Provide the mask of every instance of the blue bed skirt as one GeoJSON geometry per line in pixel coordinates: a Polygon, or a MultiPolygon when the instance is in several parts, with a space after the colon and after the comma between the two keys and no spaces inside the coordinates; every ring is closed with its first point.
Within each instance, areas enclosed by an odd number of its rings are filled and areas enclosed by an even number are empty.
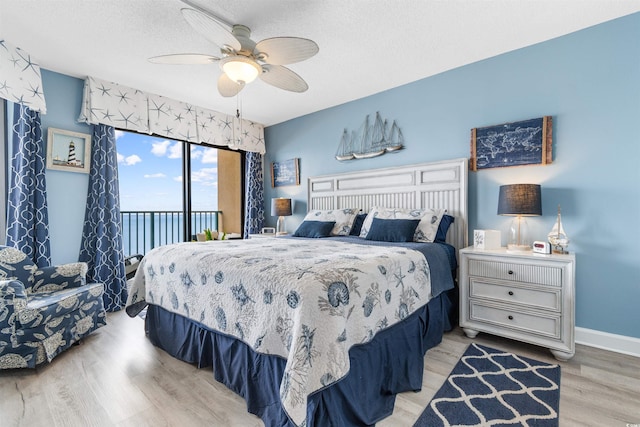
{"type": "MultiPolygon", "coordinates": [[[[338,382],[309,396],[306,427],[349,426],[364,426],[373,425],[393,412],[396,394],[408,390],[419,391],[422,386],[425,352],[440,343],[444,332],[452,329],[453,321],[452,316],[457,304],[452,292],[446,292],[434,298],[426,305],[400,323],[380,332],[367,344],[355,346],[349,351],[351,366],[349,374],[338,382]]],[[[209,329],[198,323],[153,305],[149,305],[145,322],[146,333],[151,342],[178,359],[204,367],[212,366],[215,379],[244,398],[249,412],[261,418],[267,427],[294,427],[281,406],[279,398],[279,388],[286,361],[281,357],[254,352],[248,345],[236,339],[209,329]]]]}

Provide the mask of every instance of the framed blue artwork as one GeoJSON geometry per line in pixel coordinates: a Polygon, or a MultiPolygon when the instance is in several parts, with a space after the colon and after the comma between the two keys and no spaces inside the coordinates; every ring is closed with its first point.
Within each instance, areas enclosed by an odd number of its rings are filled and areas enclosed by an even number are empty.
{"type": "Polygon", "coordinates": [[[470,169],[474,171],[491,168],[527,165],[550,164],[552,160],[552,116],[547,116],[539,118],[479,128],[471,129],[471,150],[470,169]]]}
{"type": "Polygon", "coordinates": [[[299,172],[299,158],[294,158],[280,162],[273,162],[271,170],[272,186],[273,187],[296,185],[300,185],[299,172]]]}

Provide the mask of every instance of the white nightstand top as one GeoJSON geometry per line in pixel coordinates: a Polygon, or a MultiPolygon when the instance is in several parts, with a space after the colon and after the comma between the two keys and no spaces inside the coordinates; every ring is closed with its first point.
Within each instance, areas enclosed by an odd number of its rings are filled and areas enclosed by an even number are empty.
{"type": "Polygon", "coordinates": [[[258,233],[256,234],[249,234],[249,238],[251,239],[258,238],[275,238],[277,234],[273,233],[258,233]]]}
{"type": "Polygon", "coordinates": [[[550,259],[564,260],[575,259],[575,253],[563,254],[542,254],[531,251],[513,252],[508,252],[506,247],[502,247],[495,249],[478,249],[473,246],[469,246],[459,251],[470,254],[502,255],[506,255],[516,257],[550,259]]]}

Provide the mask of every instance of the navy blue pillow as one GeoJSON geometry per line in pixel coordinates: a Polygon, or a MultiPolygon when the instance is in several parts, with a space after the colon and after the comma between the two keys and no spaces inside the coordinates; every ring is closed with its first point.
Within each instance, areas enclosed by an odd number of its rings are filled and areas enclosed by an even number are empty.
{"type": "Polygon", "coordinates": [[[440,222],[435,239],[435,242],[443,243],[446,242],[446,236],[449,228],[451,224],[455,221],[455,217],[445,214],[444,214],[440,222]]]}
{"type": "Polygon", "coordinates": [[[356,218],[355,218],[349,234],[350,235],[359,236],[361,231],[362,226],[367,215],[366,213],[361,213],[363,214],[357,214],[356,218]]]}
{"type": "Polygon", "coordinates": [[[302,223],[295,232],[293,236],[296,237],[321,238],[329,236],[332,230],[335,225],[335,221],[331,222],[315,221],[303,221],[302,223]]]}
{"type": "Polygon", "coordinates": [[[413,241],[415,231],[421,219],[387,219],[373,218],[373,221],[366,237],[366,240],[372,240],[390,242],[409,242],[413,241]]]}

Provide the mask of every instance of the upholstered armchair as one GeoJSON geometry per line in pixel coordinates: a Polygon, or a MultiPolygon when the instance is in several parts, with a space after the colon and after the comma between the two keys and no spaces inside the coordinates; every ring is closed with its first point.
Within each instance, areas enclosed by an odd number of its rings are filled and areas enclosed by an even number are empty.
{"type": "Polygon", "coordinates": [[[22,252],[12,247],[0,246],[0,369],[22,368],[27,367],[32,368],[45,362],[50,362],[55,356],[98,328],[107,324],[102,297],[105,288],[102,283],[86,283],[87,263],[74,263],[57,266],[39,268],[22,252]]]}

